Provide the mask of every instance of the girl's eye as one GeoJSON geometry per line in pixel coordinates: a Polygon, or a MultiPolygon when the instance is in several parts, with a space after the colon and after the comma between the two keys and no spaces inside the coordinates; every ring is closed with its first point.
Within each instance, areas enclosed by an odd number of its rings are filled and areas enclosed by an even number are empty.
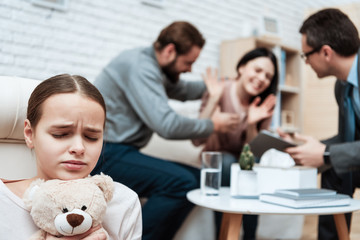
{"type": "Polygon", "coordinates": [[[66,133],[62,133],[64,134],[53,134],[51,135],[55,138],[62,138],[67,136],[69,134],[66,133]]]}
{"type": "Polygon", "coordinates": [[[99,139],[97,137],[85,136],[88,140],[92,141],[96,141],[99,139]]]}

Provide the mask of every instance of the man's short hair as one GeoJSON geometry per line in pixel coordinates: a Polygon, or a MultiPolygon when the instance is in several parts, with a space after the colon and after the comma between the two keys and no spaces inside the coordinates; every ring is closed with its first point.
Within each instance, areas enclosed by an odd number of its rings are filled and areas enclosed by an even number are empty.
{"type": "Polygon", "coordinates": [[[187,22],[182,21],[178,21],[172,23],[161,31],[157,39],[154,43],[154,48],[158,51],[162,50],[165,46],[171,43],[175,45],[176,52],[181,55],[189,52],[193,46],[197,46],[201,48],[205,45],[205,40],[200,32],[191,24],[187,22]]]}
{"type": "Polygon", "coordinates": [[[354,54],[358,51],[359,47],[359,37],[358,32],[355,26],[346,14],[345,14],[338,9],[328,8],[319,11],[306,19],[301,27],[299,32],[306,35],[307,43],[310,47],[316,48],[320,47],[324,45],[329,45],[334,51],[340,55],[345,56],[350,56],[354,54]]]}

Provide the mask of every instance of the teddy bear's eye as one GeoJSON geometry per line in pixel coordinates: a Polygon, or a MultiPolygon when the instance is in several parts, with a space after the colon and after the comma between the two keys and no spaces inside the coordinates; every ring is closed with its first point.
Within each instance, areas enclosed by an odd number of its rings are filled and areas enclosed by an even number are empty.
{"type": "Polygon", "coordinates": [[[84,204],[81,209],[83,211],[85,211],[87,208],[84,204]]]}
{"type": "Polygon", "coordinates": [[[67,208],[63,208],[62,211],[63,213],[67,213],[68,211],[68,209],[67,208]]]}

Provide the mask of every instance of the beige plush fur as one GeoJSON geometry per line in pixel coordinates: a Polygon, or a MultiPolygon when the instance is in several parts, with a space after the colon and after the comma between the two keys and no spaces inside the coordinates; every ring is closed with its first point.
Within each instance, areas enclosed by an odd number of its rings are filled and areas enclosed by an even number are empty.
{"type": "MultiPolygon", "coordinates": [[[[65,181],[59,180],[50,180],[46,181],[39,179],[34,181],[27,190],[24,195],[24,201],[26,206],[29,210],[34,222],[40,229],[37,233],[33,235],[31,239],[37,239],[35,240],[45,239],[46,232],[56,236],[70,236],[80,234],[85,232],[93,226],[100,224],[106,210],[107,204],[113,196],[114,186],[112,179],[108,176],[104,175],[96,175],[94,176],[82,179],[65,181]]],[[[99,230],[105,231],[103,228],[99,230]]]]}

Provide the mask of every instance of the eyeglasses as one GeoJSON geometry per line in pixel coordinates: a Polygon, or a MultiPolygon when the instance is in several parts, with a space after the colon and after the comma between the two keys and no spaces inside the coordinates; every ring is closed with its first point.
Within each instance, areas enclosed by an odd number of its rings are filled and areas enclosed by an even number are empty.
{"type": "Polygon", "coordinates": [[[305,53],[302,53],[301,56],[302,59],[307,60],[309,56],[317,52],[321,49],[323,45],[322,45],[318,47],[317,47],[310,51],[305,53]]]}

